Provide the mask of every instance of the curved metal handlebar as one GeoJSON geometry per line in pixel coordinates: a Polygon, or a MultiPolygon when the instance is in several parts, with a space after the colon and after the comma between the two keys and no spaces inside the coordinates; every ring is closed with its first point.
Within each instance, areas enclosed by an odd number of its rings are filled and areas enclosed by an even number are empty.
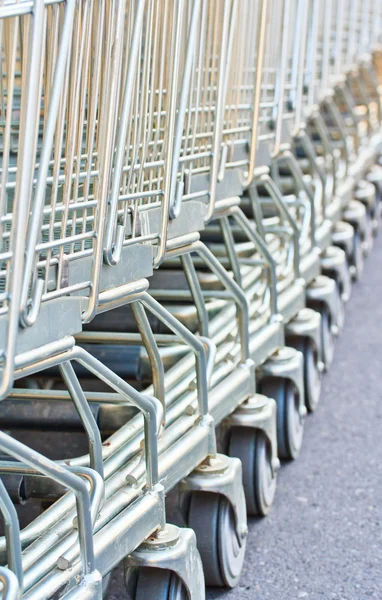
{"type": "Polygon", "coordinates": [[[2,480],[0,478],[0,509],[4,519],[5,527],[5,536],[7,555],[8,566],[10,570],[17,578],[19,591],[21,591],[23,586],[23,572],[21,551],[20,532],[18,517],[15,507],[10,498],[2,480]]]}
{"type": "Polygon", "coordinates": [[[46,457],[0,431],[0,449],[9,455],[24,463],[39,473],[51,478],[74,492],[76,499],[80,548],[82,567],[84,575],[95,572],[95,563],[93,543],[93,533],[92,514],[89,493],[85,482],[79,477],[66,468],[52,461],[46,457]]]}
{"type": "Polygon", "coordinates": [[[195,354],[198,395],[198,404],[200,415],[204,416],[208,414],[207,365],[205,348],[202,340],[192,333],[156,300],[146,292],[140,300],[154,315],[164,323],[187,344],[192,348],[195,354]]]}
{"type": "Polygon", "coordinates": [[[5,567],[0,567],[0,580],[3,585],[2,596],[2,600],[21,600],[21,591],[19,585],[18,580],[15,574],[9,569],[5,567]]]}
{"type": "MultiPolygon", "coordinates": [[[[147,475],[147,484],[150,489],[154,487],[158,482],[158,436],[163,418],[163,408],[161,402],[156,398],[143,395],[126,382],[100,361],[92,356],[82,348],[76,347],[72,350],[72,357],[84,367],[133,404],[143,413],[146,447],[145,455],[147,475]]],[[[141,302],[146,295],[144,294],[141,302]]]]}
{"type": "Polygon", "coordinates": [[[296,223],[285,206],[283,202],[282,196],[280,191],[273,180],[268,173],[262,173],[253,183],[258,186],[263,185],[268,192],[276,207],[286,220],[291,228],[293,233],[293,263],[296,280],[300,277],[300,259],[299,236],[300,233],[296,223]]]}

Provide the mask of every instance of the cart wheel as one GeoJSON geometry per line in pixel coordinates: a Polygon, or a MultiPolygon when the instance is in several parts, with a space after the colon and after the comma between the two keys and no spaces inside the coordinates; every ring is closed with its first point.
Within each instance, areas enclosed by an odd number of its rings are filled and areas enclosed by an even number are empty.
{"type": "Polygon", "coordinates": [[[297,389],[291,380],[280,378],[268,378],[261,381],[261,393],[275,400],[277,404],[277,429],[278,451],[279,457],[288,460],[296,459],[302,444],[303,432],[303,422],[300,413],[299,407],[300,403],[299,394],[297,389]]]}
{"type": "Polygon", "coordinates": [[[248,427],[232,427],[229,433],[228,450],[229,455],[240,459],[242,463],[243,482],[247,508],[247,513],[252,516],[264,516],[269,512],[274,500],[276,488],[276,477],[273,473],[271,461],[271,453],[266,437],[262,431],[248,427]]]}
{"type": "Polygon", "coordinates": [[[334,344],[335,342],[334,335],[331,329],[330,318],[327,308],[322,307],[320,310],[321,318],[321,326],[322,348],[322,353],[325,370],[326,371],[328,370],[332,362],[334,354],[334,344]]]}
{"type": "Polygon", "coordinates": [[[150,567],[142,567],[140,568],[131,568],[127,570],[126,577],[126,587],[129,600],[147,600],[151,599],[164,600],[188,600],[188,593],[182,581],[175,572],[165,569],[150,567]]]}
{"type": "Polygon", "coordinates": [[[351,264],[354,268],[353,269],[352,277],[354,281],[358,281],[363,271],[364,261],[362,243],[360,235],[358,231],[354,230],[353,245],[352,252],[350,260],[351,264]]]}
{"type": "MultiPolygon", "coordinates": [[[[206,585],[217,587],[226,587],[233,588],[239,580],[243,565],[246,545],[246,539],[240,539],[236,531],[235,514],[232,506],[226,497],[218,493],[195,491],[191,495],[188,516],[188,526],[195,531],[197,539],[197,546],[203,563],[206,585]]],[[[243,503],[245,501],[243,489],[243,503]]]]}
{"type": "Polygon", "coordinates": [[[293,345],[293,347],[304,355],[304,380],[305,402],[306,407],[309,412],[314,412],[316,409],[320,399],[321,385],[321,374],[318,363],[318,358],[314,346],[308,338],[297,338],[293,345]]]}

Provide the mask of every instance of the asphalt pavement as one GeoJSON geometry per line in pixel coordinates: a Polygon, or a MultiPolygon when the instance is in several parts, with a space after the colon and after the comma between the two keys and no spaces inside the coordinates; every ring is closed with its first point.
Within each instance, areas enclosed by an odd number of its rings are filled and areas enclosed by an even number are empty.
{"type": "MultiPolygon", "coordinates": [[[[259,520],[250,519],[246,559],[241,581],[233,591],[209,590],[206,598],[224,600],[361,600],[369,598],[382,599],[382,392],[382,235],[381,233],[368,260],[361,281],[354,286],[352,296],[346,308],[345,328],[337,341],[335,357],[329,373],[324,376],[320,403],[315,414],[307,417],[303,446],[297,461],[283,465],[279,473],[277,494],[274,506],[267,518],[259,520]]],[[[126,597],[121,580],[121,570],[117,570],[112,580],[109,593],[110,600],[121,600],[126,597]]]]}

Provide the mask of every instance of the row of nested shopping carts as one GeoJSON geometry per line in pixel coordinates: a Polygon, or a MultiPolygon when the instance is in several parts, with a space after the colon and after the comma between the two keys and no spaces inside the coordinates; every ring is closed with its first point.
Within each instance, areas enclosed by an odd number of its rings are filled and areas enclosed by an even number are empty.
{"type": "Polygon", "coordinates": [[[382,101],[382,2],[376,0],[32,0],[0,0],[1,85],[0,90],[0,324],[1,346],[0,385],[0,508],[2,515],[0,592],[2,599],[105,598],[111,571],[123,561],[126,589],[131,600],[199,600],[205,598],[205,585],[233,587],[239,579],[246,547],[247,514],[265,516],[273,503],[280,460],[296,459],[302,443],[305,414],[314,411],[319,400],[322,374],[331,364],[335,339],[343,325],[345,305],[376,235],[382,186],[382,101]],[[185,528],[166,523],[165,496],[176,487],[185,528]]]}

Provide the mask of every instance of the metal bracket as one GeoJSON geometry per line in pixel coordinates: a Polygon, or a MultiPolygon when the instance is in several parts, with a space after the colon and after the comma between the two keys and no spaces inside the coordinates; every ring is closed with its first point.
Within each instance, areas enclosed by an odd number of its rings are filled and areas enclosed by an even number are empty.
{"type": "Polygon", "coordinates": [[[92,573],[84,576],[80,582],[62,597],[62,600],[80,600],[84,598],[88,598],[92,600],[102,600],[103,596],[102,578],[100,573],[97,570],[92,573]]]}
{"type": "Polygon", "coordinates": [[[299,413],[302,420],[307,414],[305,403],[304,383],[303,364],[304,359],[302,353],[290,347],[285,346],[279,350],[260,367],[257,372],[257,377],[258,381],[263,378],[268,377],[275,377],[283,379],[289,379],[293,382],[297,389],[299,394],[299,413]]]}
{"type": "Polygon", "coordinates": [[[374,233],[377,229],[378,223],[376,218],[377,214],[377,200],[376,189],[374,185],[363,179],[358,183],[355,193],[355,199],[364,205],[366,212],[366,222],[365,233],[363,243],[363,248],[366,255],[370,252],[373,246],[374,237],[374,233]]]}
{"type": "Polygon", "coordinates": [[[248,533],[246,507],[242,481],[242,467],[241,462],[238,458],[228,457],[222,454],[218,454],[204,463],[203,463],[186,478],[181,481],[179,485],[180,507],[183,514],[185,514],[188,504],[189,496],[192,491],[200,491],[216,493],[226,497],[232,506],[235,515],[236,525],[236,529],[238,537],[243,543],[248,533]]]}
{"type": "Polygon", "coordinates": [[[341,291],[341,297],[344,302],[347,302],[351,294],[351,279],[346,253],[341,247],[335,246],[329,246],[321,256],[320,259],[322,271],[324,275],[334,274],[334,277],[340,285],[341,291]]]}
{"type": "Polygon", "coordinates": [[[332,232],[332,243],[336,246],[338,246],[344,250],[348,259],[352,255],[353,247],[354,229],[351,224],[344,221],[339,221],[335,226],[332,232]]]}
{"type": "Polygon", "coordinates": [[[309,308],[304,308],[287,324],[285,328],[286,339],[288,343],[288,337],[299,337],[308,338],[312,343],[317,353],[318,361],[318,367],[322,373],[324,367],[322,355],[321,328],[321,317],[320,313],[309,308]]]}
{"type": "Polygon", "coordinates": [[[189,598],[193,600],[205,600],[205,587],[202,563],[197,549],[195,532],[188,528],[181,528],[168,524],[164,528],[143,542],[139,548],[129,555],[125,561],[125,569],[128,569],[124,576],[127,586],[130,578],[134,576],[134,571],[129,572],[129,568],[151,567],[169,570],[177,574],[186,587],[189,598]]]}
{"type": "Polygon", "coordinates": [[[358,182],[357,187],[355,191],[355,199],[363,204],[368,212],[373,216],[375,212],[376,206],[376,190],[374,185],[363,179],[358,182]]]}
{"type": "Polygon", "coordinates": [[[376,164],[369,171],[366,176],[367,181],[371,183],[375,186],[377,197],[380,201],[382,198],[382,168],[380,165],[376,164]]]}
{"type": "Polygon", "coordinates": [[[223,437],[230,428],[235,426],[252,428],[262,431],[268,439],[271,450],[271,463],[273,476],[275,476],[280,466],[280,462],[278,457],[276,413],[277,407],[275,400],[257,393],[242,404],[230,415],[223,421],[222,426],[223,437]]]}
{"type": "Polygon", "coordinates": [[[343,213],[343,219],[351,224],[356,230],[360,232],[362,238],[364,237],[366,229],[366,210],[363,204],[357,200],[351,200],[348,205],[345,209],[343,213]]]}
{"type": "Polygon", "coordinates": [[[332,279],[324,275],[320,275],[307,287],[306,291],[307,303],[313,303],[313,307],[315,302],[323,303],[329,312],[332,323],[332,330],[334,335],[338,335],[341,325],[339,321],[339,305],[338,307],[339,297],[334,279],[332,279]]]}
{"type": "Polygon", "coordinates": [[[20,600],[21,596],[21,592],[18,581],[17,576],[9,569],[5,567],[0,567],[0,580],[2,584],[2,596],[4,600],[20,600]]]}

